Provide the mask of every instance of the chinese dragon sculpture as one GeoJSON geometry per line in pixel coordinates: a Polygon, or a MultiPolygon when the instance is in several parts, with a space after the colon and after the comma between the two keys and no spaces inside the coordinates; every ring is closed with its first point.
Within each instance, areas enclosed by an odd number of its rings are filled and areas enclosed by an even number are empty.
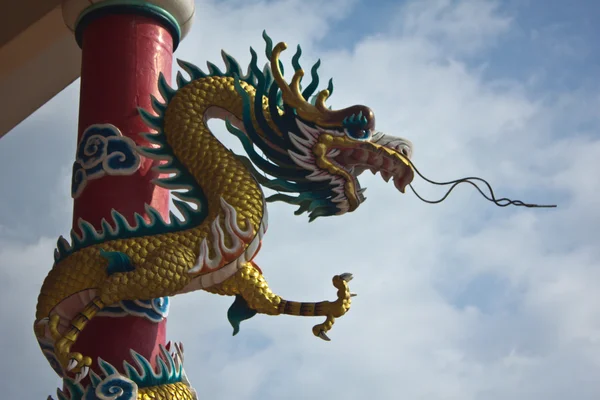
{"type": "Polygon", "coordinates": [[[325,321],[313,327],[312,334],[325,340],[335,321],[349,310],[353,294],[347,286],[353,275],[345,273],[332,277],[337,293],[336,300],[310,303],[289,301],[272,292],[254,259],[267,229],[267,202],[282,201],[297,206],[296,215],[307,213],[310,221],[320,217],[344,214],[355,210],[366,200],[357,177],[367,169],[376,172],[402,192],[414,177],[410,161],[412,146],[408,140],[386,135],[376,130],[374,113],[367,106],[358,105],[334,111],[324,104],[333,91],[332,83],[315,95],[319,82],[317,61],[311,71],[312,81],[302,89],[303,70],[299,64],[300,46],[292,60],[295,72],[289,85],[284,79],[280,53],[287,48],[285,42],[274,45],[264,33],[268,63],[264,69],[258,68],[257,55],[251,48],[252,61],[245,75],[235,59],[223,52],[226,72],[208,62],[208,74],[188,62],[177,61],[190,78],[177,74],[177,89],[170,88],[162,76],[158,83],[164,102],[153,99],[154,114],[140,109],[141,118],[158,133],[144,133],[154,146],[136,149],[140,155],[162,161],[156,167],[164,176],[156,180],[157,185],[173,190],[174,203],[184,218],[179,220],[172,213],[168,223],[151,207],[147,207],[147,219],[136,214],[137,225],[132,227],[122,215],[113,210],[113,223],[104,220],[100,231],[84,220],[79,221],[80,235],[72,230],[70,243],[62,237],[58,240],[54,264],[43,284],[38,301],[34,329],[42,350],[60,376],[65,379],[65,388],[58,391],[59,399],[196,399],[182,369],[183,353],[181,346],[175,344],[175,350],[161,348],[158,372],[140,354],[132,354],[138,368],[124,362],[125,374],[102,360],[98,361],[100,371],[91,371],[92,359],[71,350],[80,333],[94,316],[129,302],[141,305],[196,290],[236,297],[227,315],[236,335],[241,321],[257,314],[313,316],[325,317],[325,321]],[[209,130],[207,122],[211,117],[225,120],[227,129],[241,141],[246,155],[237,155],[225,147],[209,130]],[[265,198],[261,186],[278,193],[265,198]],[[81,381],[87,377],[90,383],[84,388],[81,381]]]}

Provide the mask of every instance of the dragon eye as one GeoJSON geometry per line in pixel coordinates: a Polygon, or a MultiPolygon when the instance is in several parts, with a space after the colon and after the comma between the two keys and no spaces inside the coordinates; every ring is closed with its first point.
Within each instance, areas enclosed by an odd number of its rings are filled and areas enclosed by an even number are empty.
{"type": "Polygon", "coordinates": [[[370,130],[363,129],[357,128],[348,128],[344,130],[346,134],[349,138],[357,140],[368,140],[370,139],[372,135],[372,131],[370,130]]]}

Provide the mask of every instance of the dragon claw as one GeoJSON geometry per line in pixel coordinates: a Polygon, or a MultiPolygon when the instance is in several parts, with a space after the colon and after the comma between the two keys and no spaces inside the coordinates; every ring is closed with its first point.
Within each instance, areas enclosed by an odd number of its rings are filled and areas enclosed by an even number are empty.
{"type": "Polygon", "coordinates": [[[78,360],[72,358],[67,366],[67,371],[70,371],[74,369],[78,364],[79,363],[78,360]]]}
{"type": "Polygon", "coordinates": [[[89,366],[83,366],[80,372],[76,374],[74,381],[76,385],[77,384],[80,383],[88,374],[90,369],[89,366]]]}
{"type": "Polygon", "coordinates": [[[55,353],[61,362],[61,365],[64,367],[65,371],[75,374],[75,381],[78,382],[85,378],[89,373],[92,360],[90,357],[86,357],[77,352],[70,352],[70,348],[73,342],[63,337],[55,343],[55,353]]]}
{"type": "Polygon", "coordinates": [[[343,280],[347,282],[350,282],[353,278],[353,274],[349,273],[344,273],[338,276],[343,280]]]}
{"type": "Polygon", "coordinates": [[[48,328],[51,335],[54,340],[54,353],[64,371],[75,375],[75,382],[78,383],[89,375],[92,358],[83,356],[80,352],[71,352],[71,348],[75,343],[81,331],[87,322],[94,316],[97,311],[103,307],[103,303],[99,298],[95,298],[74,318],[70,321],[71,329],[63,333],[59,329],[61,320],[58,314],[49,316],[48,328]]]}
{"type": "Polygon", "coordinates": [[[66,359],[69,361],[66,367],[66,371],[76,373],[76,377],[81,376],[80,380],[86,377],[89,372],[89,368],[92,362],[91,357],[85,357],[80,353],[72,352],[67,355],[66,359]]]}
{"type": "Polygon", "coordinates": [[[353,275],[350,273],[344,273],[333,277],[333,285],[338,289],[337,294],[337,300],[333,302],[326,302],[327,312],[325,313],[326,319],[324,323],[313,326],[313,334],[318,337],[326,341],[330,341],[330,338],[326,334],[332,327],[336,318],[342,317],[350,308],[351,302],[351,298],[356,296],[356,293],[351,293],[348,287],[348,282],[353,279],[353,275]]]}

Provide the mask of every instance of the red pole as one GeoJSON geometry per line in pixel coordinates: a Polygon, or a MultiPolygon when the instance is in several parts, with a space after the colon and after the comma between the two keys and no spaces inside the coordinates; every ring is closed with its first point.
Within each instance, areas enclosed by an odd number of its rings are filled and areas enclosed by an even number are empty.
{"type": "MultiPolygon", "coordinates": [[[[128,14],[110,14],[91,21],[81,32],[82,61],[78,137],[79,143],[85,130],[92,125],[109,123],[119,128],[123,135],[132,139],[139,145],[149,145],[139,134],[149,130],[138,115],[137,107],[151,109],[150,94],[160,98],[157,86],[158,77],[161,72],[170,80],[172,67],[173,39],[168,30],[158,21],[151,18],[128,14]]],[[[102,218],[110,219],[111,209],[116,209],[132,223],[134,212],[143,214],[145,203],[152,205],[164,216],[168,215],[169,194],[167,190],[153,185],[150,181],[158,176],[151,169],[154,164],[150,159],[142,158],[140,168],[131,176],[105,176],[101,179],[90,180],[81,195],[74,199],[74,225],[77,230],[77,221],[79,217],[98,227],[102,218]]]]}
{"type": "MultiPolygon", "coordinates": [[[[77,155],[74,167],[73,193],[74,201],[74,230],[79,233],[78,222],[80,218],[90,223],[99,231],[103,219],[112,223],[111,211],[114,209],[126,217],[131,226],[135,226],[134,213],[145,215],[145,204],[152,205],[167,221],[169,205],[169,192],[151,183],[158,175],[151,169],[156,163],[133,152],[132,141],[139,145],[149,145],[138,133],[150,131],[139,116],[137,108],[151,109],[151,95],[161,99],[157,86],[160,72],[169,81],[171,76],[173,51],[189,26],[194,10],[194,1],[172,1],[160,1],[161,6],[128,2],[99,2],[86,9],[78,10],[84,2],[64,1],[63,6],[65,21],[73,28],[82,52],[82,60],[77,155]],[[116,154],[111,162],[95,163],[97,154],[116,154]]],[[[131,363],[130,348],[155,364],[160,344],[165,345],[166,329],[166,316],[157,322],[141,316],[127,315],[122,317],[96,316],[82,332],[72,350],[91,357],[94,362],[92,368],[96,369],[98,356],[120,369],[125,359],[131,363]]]]}

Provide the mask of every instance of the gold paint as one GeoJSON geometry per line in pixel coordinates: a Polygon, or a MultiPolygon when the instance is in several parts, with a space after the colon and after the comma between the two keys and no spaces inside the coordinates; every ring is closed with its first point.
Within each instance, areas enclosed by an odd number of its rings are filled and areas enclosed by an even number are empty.
{"type": "Polygon", "coordinates": [[[358,142],[345,136],[335,136],[328,134],[321,134],[318,139],[318,143],[314,147],[314,152],[317,166],[335,176],[343,176],[345,179],[345,185],[344,190],[350,206],[348,211],[353,211],[360,205],[357,195],[355,181],[355,177],[343,168],[336,166],[328,159],[327,154],[331,149],[352,149],[361,148],[370,152],[377,153],[375,152],[385,153],[390,157],[403,163],[410,173],[414,173],[412,165],[403,154],[393,149],[371,142],[358,142]]]}
{"type": "MultiPolygon", "coordinates": [[[[78,361],[77,366],[70,371],[76,373],[92,363],[89,358],[70,351],[80,332],[94,315],[106,305],[114,304],[126,299],[149,299],[174,295],[181,291],[191,280],[188,270],[193,267],[197,259],[201,240],[207,238],[212,249],[212,240],[209,236],[210,224],[218,215],[223,222],[225,217],[220,204],[221,197],[235,208],[238,214],[237,223],[244,229],[248,218],[256,235],[263,217],[263,197],[261,189],[245,166],[215,138],[203,122],[202,117],[208,108],[214,106],[229,110],[237,119],[242,119],[242,101],[233,84],[233,78],[211,77],[192,82],[178,91],[170,103],[164,115],[164,131],[168,142],[176,156],[187,168],[202,188],[207,198],[208,216],[202,225],[188,230],[146,237],[113,240],[82,249],[53,266],[42,286],[38,300],[36,320],[48,317],[52,309],[63,300],[80,291],[96,289],[99,297],[86,306],[80,315],[71,320],[71,327],[64,336],[59,333],[57,316],[50,319],[49,329],[55,341],[55,353],[62,366],[66,367],[71,359],[78,361]],[[106,276],[108,261],[99,255],[99,249],[121,252],[129,256],[136,267],[134,271],[106,276]]],[[[253,99],[255,88],[242,81],[242,86],[253,99]]],[[[263,106],[268,116],[268,106],[265,100],[263,106]]]]}
{"type": "MultiPolygon", "coordinates": [[[[333,135],[320,135],[319,142],[315,147],[316,163],[319,168],[326,170],[331,174],[335,176],[343,176],[345,180],[345,184],[344,191],[349,204],[349,212],[354,211],[360,204],[356,191],[356,187],[354,183],[355,177],[343,168],[337,166],[330,162],[326,155],[329,149],[339,147],[334,145],[334,144],[340,140],[334,140],[333,135]]],[[[345,142],[349,142],[352,148],[356,147],[356,142],[346,139],[345,142]]],[[[340,137],[336,137],[335,139],[345,140],[340,137]]]]}
{"type": "Polygon", "coordinates": [[[314,122],[321,126],[334,126],[326,117],[331,112],[325,104],[326,99],[329,97],[329,90],[323,90],[318,94],[316,103],[313,105],[305,100],[302,95],[300,87],[300,79],[304,76],[304,72],[301,68],[295,72],[290,85],[286,83],[279,65],[279,60],[281,52],[287,49],[287,44],[283,42],[279,42],[274,48],[272,52],[271,63],[271,70],[275,81],[281,90],[284,102],[295,108],[298,115],[302,118],[308,121],[314,122]]]}
{"type": "Polygon", "coordinates": [[[195,400],[195,398],[192,390],[189,386],[182,382],[164,385],[139,389],[137,399],[140,400],[195,400]]]}
{"type": "MultiPolygon", "coordinates": [[[[263,217],[263,206],[262,191],[248,170],[210,132],[201,119],[207,109],[212,106],[222,107],[241,120],[242,101],[233,84],[233,78],[211,77],[192,82],[178,91],[166,110],[164,129],[168,142],[175,154],[193,175],[207,196],[208,216],[201,226],[184,231],[139,238],[119,239],[81,249],[54,266],[45,280],[39,295],[36,316],[37,320],[48,316],[51,310],[64,299],[80,291],[96,288],[101,292],[106,304],[112,304],[126,298],[148,299],[174,295],[191,281],[187,271],[196,261],[201,240],[207,237],[210,230],[210,223],[219,215],[224,222],[224,214],[220,205],[221,197],[236,209],[238,215],[237,224],[244,228],[248,217],[256,234],[263,217]],[[107,278],[106,274],[107,260],[98,255],[101,248],[106,251],[118,251],[128,255],[136,267],[135,271],[125,274],[117,274],[107,278]],[[170,253],[176,251],[187,253],[176,257],[161,257],[160,252],[170,253]]],[[[241,86],[253,97],[256,89],[242,81],[241,86]]],[[[265,100],[263,107],[268,115],[268,106],[265,100]]],[[[209,249],[213,247],[209,236],[209,249]]]]}
{"type": "Polygon", "coordinates": [[[350,308],[352,295],[349,290],[348,281],[337,275],[333,278],[333,284],[337,289],[337,299],[332,302],[327,301],[315,302],[296,302],[285,300],[272,292],[265,278],[252,263],[246,263],[237,273],[220,284],[211,287],[205,290],[215,294],[232,296],[241,295],[250,307],[259,313],[269,315],[279,315],[326,316],[326,321],[313,327],[313,333],[317,336],[330,330],[336,318],[343,316],[350,308]]]}
{"type": "MultiPolygon", "coordinates": [[[[183,231],[150,236],[113,240],[79,250],[53,266],[42,286],[38,299],[36,321],[49,317],[48,329],[55,342],[55,354],[64,369],[74,359],[77,365],[69,373],[77,373],[92,363],[90,358],[70,351],[79,334],[93,317],[107,305],[115,304],[122,300],[135,299],[143,300],[176,295],[192,281],[188,271],[196,262],[201,241],[207,237],[211,249],[210,225],[218,216],[224,222],[224,213],[220,205],[221,198],[237,210],[237,224],[245,230],[247,217],[256,235],[263,217],[263,195],[261,189],[245,166],[213,136],[202,119],[209,107],[220,107],[242,121],[242,99],[235,89],[233,77],[207,77],[191,82],[179,90],[171,100],[164,114],[163,130],[175,156],[183,163],[206,195],[208,212],[207,217],[202,225],[183,231]],[[64,334],[59,334],[58,328],[60,320],[57,315],[50,316],[51,311],[62,301],[79,292],[94,289],[98,295],[70,322],[71,328],[64,334]],[[108,261],[100,256],[100,249],[109,252],[122,252],[132,260],[136,270],[106,276],[108,261]]],[[[326,316],[325,322],[314,327],[312,332],[320,337],[332,327],[335,319],[344,315],[350,308],[350,294],[346,280],[341,276],[335,276],[332,281],[337,290],[337,299],[332,302],[303,303],[287,301],[272,292],[262,274],[249,262],[223,283],[204,290],[223,295],[242,295],[250,307],[263,314],[272,315],[288,314],[293,315],[326,316]]],[[[304,99],[300,91],[300,79],[305,73],[301,70],[296,72],[289,87],[286,83],[279,69],[279,55],[287,46],[280,42],[274,49],[271,64],[274,77],[281,89],[285,102],[295,108],[302,118],[326,126],[332,122],[326,118],[330,110],[324,104],[329,95],[327,90],[320,91],[315,107],[304,99]]],[[[138,399],[152,400],[167,399],[186,400],[194,398],[191,389],[183,383],[140,389],[138,399]]],[[[327,162],[325,153],[332,146],[346,143],[326,133],[320,137],[318,163],[338,175],[347,176],[346,172],[327,162]]],[[[271,118],[267,98],[263,96],[262,111],[267,122],[275,132],[281,135],[271,118]]],[[[252,110],[254,105],[255,88],[246,82],[240,82],[241,87],[249,94],[252,110]]],[[[352,200],[354,189],[352,179],[348,179],[346,190],[352,207],[356,208],[357,199],[352,200]]],[[[36,334],[43,334],[42,328],[36,328],[36,334]]],[[[226,238],[226,243],[231,244],[230,238],[226,238]]]]}

